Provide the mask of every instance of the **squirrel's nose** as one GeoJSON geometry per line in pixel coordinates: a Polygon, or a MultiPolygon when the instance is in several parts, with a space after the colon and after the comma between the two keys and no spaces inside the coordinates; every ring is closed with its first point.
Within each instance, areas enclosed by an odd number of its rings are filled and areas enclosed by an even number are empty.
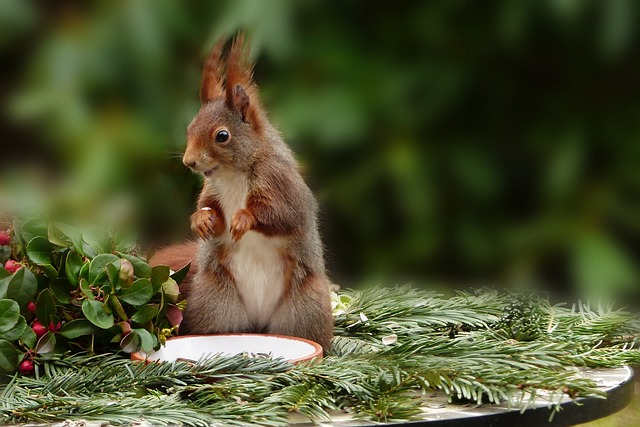
{"type": "Polygon", "coordinates": [[[183,164],[187,167],[192,169],[194,168],[196,164],[196,160],[190,157],[187,157],[186,154],[183,158],[183,164]]]}

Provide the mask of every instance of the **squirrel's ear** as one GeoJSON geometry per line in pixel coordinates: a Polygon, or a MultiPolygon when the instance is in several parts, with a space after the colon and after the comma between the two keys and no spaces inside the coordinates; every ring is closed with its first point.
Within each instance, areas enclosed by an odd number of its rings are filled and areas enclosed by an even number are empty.
{"type": "Polygon", "coordinates": [[[227,57],[226,78],[226,102],[229,107],[239,112],[242,116],[243,121],[249,124],[256,130],[260,127],[258,110],[260,109],[259,104],[257,87],[253,81],[253,67],[249,57],[249,46],[245,43],[244,34],[240,33],[233,41],[227,57]]]}
{"type": "Polygon", "coordinates": [[[200,98],[202,105],[224,95],[223,84],[223,67],[222,54],[224,46],[224,41],[220,40],[213,48],[205,63],[200,90],[200,98]]]}
{"type": "Polygon", "coordinates": [[[244,122],[248,122],[248,116],[250,104],[250,98],[247,92],[244,87],[240,84],[236,84],[233,88],[232,94],[232,98],[231,103],[236,110],[240,113],[244,122]]]}

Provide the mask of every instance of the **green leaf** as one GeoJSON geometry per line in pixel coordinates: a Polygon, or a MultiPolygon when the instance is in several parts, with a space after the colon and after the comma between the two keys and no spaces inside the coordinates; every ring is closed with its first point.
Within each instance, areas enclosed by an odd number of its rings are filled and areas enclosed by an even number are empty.
{"type": "Polygon", "coordinates": [[[66,247],[72,244],[78,254],[84,254],[84,248],[81,233],[76,228],[62,223],[54,222],[49,225],[48,234],[49,239],[51,242],[60,246],[66,247]]]}
{"type": "Polygon", "coordinates": [[[52,265],[51,253],[55,247],[44,237],[35,237],[27,243],[26,251],[28,256],[31,261],[38,265],[52,265]]]}
{"type": "Polygon", "coordinates": [[[7,270],[1,267],[0,268],[0,280],[5,278],[11,275],[7,270]]]}
{"type": "Polygon", "coordinates": [[[175,303],[178,301],[180,293],[179,288],[176,282],[171,278],[164,283],[163,282],[162,289],[163,293],[166,299],[170,303],[175,303]]]}
{"type": "Polygon", "coordinates": [[[111,237],[106,229],[99,226],[91,226],[82,233],[82,237],[84,241],[94,249],[96,253],[101,254],[106,254],[112,252],[113,248],[113,243],[111,237]]]}
{"type": "Polygon", "coordinates": [[[83,278],[86,280],[88,280],[88,276],[89,272],[90,262],[85,262],[82,266],[78,275],[78,280],[80,280],[83,278]]]}
{"type": "Polygon", "coordinates": [[[132,263],[134,269],[134,273],[137,277],[142,278],[151,278],[152,274],[152,270],[150,266],[143,260],[135,256],[126,253],[118,252],[118,255],[128,260],[132,263]]]}
{"type": "Polygon", "coordinates": [[[163,283],[169,279],[170,275],[170,267],[162,265],[152,267],[152,275],[151,280],[153,285],[154,293],[157,293],[161,288],[163,283]]]}
{"type": "Polygon", "coordinates": [[[103,281],[102,280],[100,288],[101,290],[108,298],[110,294],[111,294],[113,289],[111,283],[107,280],[103,281]]]}
{"type": "Polygon", "coordinates": [[[78,253],[74,251],[70,251],[67,255],[65,263],[65,267],[66,273],[67,278],[72,285],[77,286],[79,282],[79,278],[80,272],[83,266],[84,262],[82,258],[78,253]]]}
{"type": "Polygon", "coordinates": [[[35,237],[27,243],[26,251],[27,255],[30,260],[41,267],[47,277],[52,278],[57,278],[58,273],[56,268],[52,266],[53,261],[51,255],[54,249],[54,247],[46,237],[35,237]]]}
{"type": "Polygon", "coordinates": [[[150,247],[147,252],[145,260],[148,263],[150,263],[150,261],[153,257],[155,255],[156,251],[154,247],[150,247]]]}
{"type": "MultiPolygon", "coordinates": [[[[10,245],[6,245],[4,246],[0,246],[0,264],[3,264],[10,259],[12,254],[12,250],[10,245]]],[[[0,265],[0,278],[5,276],[7,272],[0,265]],[[4,274],[3,272],[2,270],[4,270],[4,274]]],[[[19,252],[19,250],[16,251],[19,252]]]]}
{"type": "Polygon", "coordinates": [[[131,316],[131,320],[137,323],[141,324],[153,319],[157,315],[159,311],[159,306],[156,304],[149,304],[141,307],[131,316]]]}
{"type": "Polygon", "coordinates": [[[118,285],[119,281],[119,274],[120,270],[119,265],[120,265],[120,261],[119,259],[117,263],[111,263],[106,266],[106,270],[107,276],[111,285],[112,289],[116,289],[118,285]],[[118,264],[118,266],[115,265],[118,264]]]}
{"type": "Polygon", "coordinates": [[[124,309],[117,296],[115,295],[110,295],[109,301],[109,305],[113,308],[113,310],[120,319],[124,321],[128,320],[128,317],[124,309]]]}
{"type": "Polygon", "coordinates": [[[13,225],[14,235],[17,236],[21,243],[26,243],[23,238],[22,235],[22,229],[24,225],[24,221],[20,219],[16,218],[13,222],[13,225]]]}
{"type": "Polygon", "coordinates": [[[77,288],[66,280],[59,279],[51,282],[49,289],[54,297],[58,302],[63,304],[67,304],[71,303],[72,297],[71,293],[77,288]]]}
{"type": "Polygon", "coordinates": [[[140,338],[138,332],[132,331],[125,336],[124,336],[120,342],[120,347],[124,352],[128,353],[132,353],[136,351],[140,348],[140,338]]]}
{"type": "Polygon", "coordinates": [[[49,353],[53,351],[55,347],[56,341],[55,334],[49,331],[38,340],[35,350],[39,354],[49,353]]]}
{"type": "Polygon", "coordinates": [[[32,329],[28,327],[28,326],[24,317],[20,316],[17,323],[9,330],[4,332],[0,332],[0,339],[4,339],[8,341],[12,342],[19,339],[24,333],[26,329],[32,329]]]}
{"type": "Polygon", "coordinates": [[[94,300],[84,300],[82,304],[82,309],[83,313],[88,320],[95,325],[102,329],[107,329],[114,325],[114,316],[111,314],[109,314],[105,311],[102,303],[98,301],[94,300]]]}
{"type": "Polygon", "coordinates": [[[50,322],[58,322],[56,306],[53,295],[49,289],[44,289],[39,295],[36,302],[36,316],[39,321],[44,325],[49,325],[50,322]]]}
{"type": "Polygon", "coordinates": [[[106,265],[113,263],[118,263],[117,267],[119,270],[119,258],[112,254],[100,254],[95,257],[90,263],[88,279],[91,284],[97,285],[97,281],[107,274],[106,269],[106,265]]]}
{"type": "Polygon", "coordinates": [[[53,222],[49,223],[48,230],[48,241],[57,246],[65,248],[74,245],[72,241],[60,228],[57,223],[53,222]]]}
{"type": "Polygon", "coordinates": [[[110,302],[111,297],[114,296],[115,298],[115,295],[107,294],[101,302],[104,310],[107,314],[112,314],[113,312],[113,310],[109,302],[110,302]]]}
{"type": "Polygon", "coordinates": [[[147,352],[151,352],[153,350],[155,342],[154,337],[150,332],[145,329],[140,328],[136,328],[131,331],[134,332],[139,336],[140,340],[140,347],[143,351],[147,352]]]}
{"type": "Polygon", "coordinates": [[[86,298],[91,300],[95,299],[95,296],[92,291],[89,283],[86,279],[82,278],[81,280],[80,278],[80,283],[79,288],[86,298]]]}
{"type": "Polygon", "coordinates": [[[58,333],[62,336],[68,339],[74,339],[83,336],[94,334],[100,331],[99,329],[87,319],[77,319],[69,322],[66,322],[58,333]]]}
{"type": "Polygon", "coordinates": [[[27,347],[31,349],[35,347],[37,341],[37,337],[35,333],[32,328],[27,326],[19,338],[19,340],[23,342],[27,347]]]}
{"type": "Polygon", "coordinates": [[[0,280],[0,299],[3,299],[7,297],[7,293],[8,287],[10,282],[13,277],[13,275],[8,275],[0,280]]]}
{"type": "Polygon", "coordinates": [[[153,297],[153,287],[151,281],[148,279],[138,279],[128,288],[121,290],[118,296],[121,300],[135,306],[139,306],[148,302],[153,297]]]}
{"type": "Polygon", "coordinates": [[[0,372],[10,374],[16,371],[19,363],[19,357],[20,353],[11,345],[11,343],[5,340],[0,340],[0,372]]]}
{"type": "Polygon", "coordinates": [[[189,262],[189,263],[179,270],[171,275],[170,277],[178,284],[182,283],[182,282],[187,275],[189,271],[191,266],[191,262],[189,262]]]}
{"type": "Polygon", "coordinates": [[[37,237],[41,237],[46,239],[48,235],[48,227],[46,222],[40,218],[36,218],[28,221],[22,224],[20,229],[21,237],[25,243],[30,242],[33,238],[37,237]]]}
{"type": "Polygon", "coordinates": [[[114,245],[116,251],[125,252],[129,251],[134,248],[135,248],[137,244],[137,240],[135,235],[126,231],[117,231],[114,237],[114,245]]]}
{"type": "Polygon", "coordinates": [[[20,306],[23,313],[28,303],[33,300],[37,291],[37,283],[35,275],[27,268],[22,268],[17,271],[9,281],[6,293],[7,297],[16,301],[20,306]]]}
{"type": "Polygon", "coordinates": [[[0,333],[8,331],[14,327],[18,322],[20,318],[20,308],[15,301],[6,299],[2,299],[0,302],[0,333]]]}
{"type": "Polygon", "coordinates": [[[58,276],[58,272],[55,267],[49,264],[42,264],[44,265],[40,265],[40,267],[43,271],[45,276],[51,279],[56,279],[58,276]]]}

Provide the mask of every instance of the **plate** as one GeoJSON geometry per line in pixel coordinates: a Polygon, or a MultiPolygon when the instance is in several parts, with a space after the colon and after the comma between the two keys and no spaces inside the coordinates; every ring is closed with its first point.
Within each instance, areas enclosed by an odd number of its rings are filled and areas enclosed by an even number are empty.
{"type": "Polygon", "coordinates": [[[225,334],[223,335],[189,335],[169,338],[164,346],[158,350],[148,353],[140,351],[131,355],[132,360],[169,361],[183,360],[196,361],[204,357],[219,354],[225,356],[233,356],[238,354],[259,355],[270,355],[274,358],[282,357],[293,363],[298,363],[304,361],[322,357],[322,346],[312,341],[300,338],[280,335],[256,334],[225,334]]]}

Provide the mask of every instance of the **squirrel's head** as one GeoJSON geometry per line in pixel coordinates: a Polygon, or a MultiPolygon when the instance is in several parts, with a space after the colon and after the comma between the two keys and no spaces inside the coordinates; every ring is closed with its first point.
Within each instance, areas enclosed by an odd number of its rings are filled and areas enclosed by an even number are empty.
{"type": "Polygon", "coordinates": [[[249,59],[249,51],[244,41],[244,37],[241,33],[233,41],[227,55],[223,55],[225,41],[218,42],[214,47],[205,64],[200,91],[201,108],[187,129],[187,145],[183,158],[183,163],[196,172],[202,173],[206,177],[212,177],[226,169],[243,172],[248,169],[255,154],[262,128],[262,119],[257,88],[252,78],[252,65],[249,59]]]}

